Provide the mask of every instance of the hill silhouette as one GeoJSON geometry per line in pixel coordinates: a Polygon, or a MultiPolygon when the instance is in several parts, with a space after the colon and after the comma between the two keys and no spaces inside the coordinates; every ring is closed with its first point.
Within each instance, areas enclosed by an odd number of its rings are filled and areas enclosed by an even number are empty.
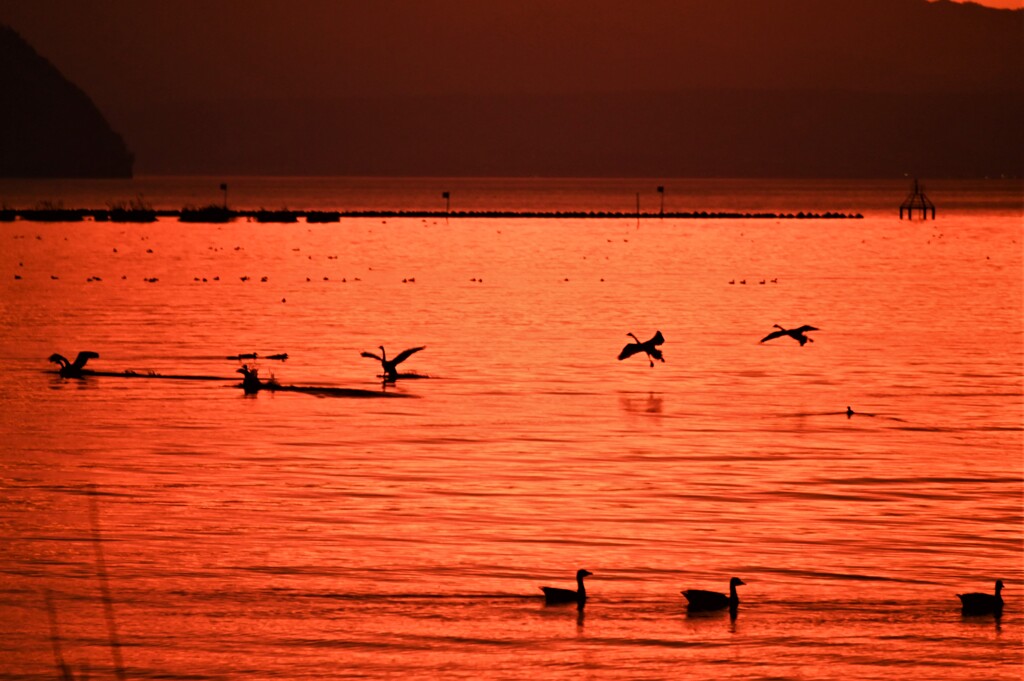
{"type": "Polygon", "coordinates": [[[11,28],[0,25],[0,90],[4,95],[4,104],[0,109],[0,177],[130,177],[132,173],[132,157],[120,136],[115,133],[87,95],[66,79],[45,59],[41,57],[11,28]]]}
{"type": "Polygon", "coordinates": [[[143,172],[223,174],[790,176],[883,177],[911,174],[931,177],[1022,176],[1024,106],[1024,13],[939,0],[648,0],[635,4],[614,0],[423,0],[402,5],[336,0],[308,0],[288,6],[227,0],[203,6],[203,20],[146,3],[112,0],[100,6],[59,5],[68,21],[59,26],[44,18],[54,1],[43,0],[18,9],[17,19],[98,98],[136,149],[143,172]],[[89,50],[67,27],[88,23],[89,50]],[[90,45],[117,41],[118,53],[105,54],[90,45]]]}

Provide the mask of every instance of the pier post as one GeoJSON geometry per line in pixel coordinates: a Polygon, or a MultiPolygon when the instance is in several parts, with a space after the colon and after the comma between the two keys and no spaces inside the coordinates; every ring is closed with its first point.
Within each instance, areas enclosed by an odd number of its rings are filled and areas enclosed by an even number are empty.
{"type": "Polygon", "coordinates": [[[901,204],[899,210],[899,217],[902,221],[905,210],[909,220],[913,220],[915,209],[919,209],[921,213],[921,220],[927,220],[929,211],[930,211],[932,220],[934,220],[936,211],[934,203],[928,198],[920,184],[915,177],[911,193],[907,197],[901,204]]]}

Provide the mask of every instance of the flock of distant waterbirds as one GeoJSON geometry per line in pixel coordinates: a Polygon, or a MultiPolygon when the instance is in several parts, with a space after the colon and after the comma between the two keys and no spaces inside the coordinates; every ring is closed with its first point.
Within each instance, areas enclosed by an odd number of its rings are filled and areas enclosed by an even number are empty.
{"type": "MultiPolygon", "coordinates": [[[[414,354],[425,349],[426,346],[418,346],[406,349],[388,359],[385,346],[379,345],[380,354],[364,351],[360,353],[361,357],[375,360],[380,363],[383,373],[379,376],[387,383],[394,383],[400,378],[426,378],[419,374],[403,374],[398,371],[398,366],[414,354]]],[[[625,345],[616,358],[621,361],[639,353],[644,353],[653,369],[655,360],[665,363],[663,353],[658,346],[664,344],[665,338],[659,329],[649,340],[641,341],[632,331],[626,334],[634,341],[625,345]]],[[[49,361],[58,365],[58,374],[65,378],[81,378],[94,372],[86,373],[85,366],[88,360],[99,358],[99,354],[92,351],[80,351],[73,362],[56,352],[50,356],[49,361]]],[[[246,393],[255,393],[267,385],[258,378],[258,368],[247,364],[236,370],[244,376],[242,386],[246,393]]],[[[802,346],[811,339],[804,334],[808,331],[819,330],[815,327],[805,325],[795,329],[786,329],[776,324],[778,330],[767,335],[760,342],[787,335],[797,340],[802,346]]],[[[238,360],[258,359],[258,353],[242,353],[226,358],[238,360]]],[[[270,360],[288,360],[288,353],[276,353],[264,357],[270,360]]]]}
{"type": "MultiPolygon", "coordinates": [[[[746,585],[739,577],[731,577],[728,594],[698,589],[688,589],[680,592],[687,601],[687,612],[710,612],[728,609],[731,617],[735,619],[738,612],[739,600],[736,587],[746,585]]],[[[1001,579],[995,581],[995,594],[976,593],[956,594],[961,602],[961,611],[964,616],[993,615],[998,619],[1002,616],[1003,600],[1001,593],[1004,585],[1001,579]]],[[[381,377],[386,382],[394,382],[403,377],[426,378],[418,374],[400,374],[397,366],[427,346],[418,346],[404,350],[389,360],[385,348],[380,345],[380,354],[364,351],[359,356],[380,362],[383,373],[381,377]]],[[[547,605],[574,603],[582,608],[588,597],[583,579],[594,574],[582,568],[576,572],[576,590],[546,586],[541,587],[547,605]]],[[[649,340],[641,341],[632,331],[626,335],[634,341],[625,345],[616,358],[621,361],[641,352],[646,355],[652,368],[655,360],[665,363],[663,352],[658,347],[666,341],[659,329],[649,340]]],[[[55,352],[48,360],[59,365],[58,374],[66,378],[80,378],[86,375],[84,368],[89,359],[99,358],[98,352],[80,351],[73,362],[55,352]]],[[[257,369],[246,364],[236,370],[243,376],[242,389],[247,394],[254,394],[264,389],[304,390],[294,386],[278,386],[272,381],[266,382],[259,379],[257,369]]],[[[776,330],[761,339],[761,343],[785,336],[793,338],[802,346],[814,340],[805,333],[820,330],[807,324],[790,330],[775,323],[776,330]]],[[[233,356],[227,359],[258,359],[258,353],[246,353],[233,356]]],[[[267,355],[266,359],[287,360],[287,353],[267,355]]],[[[856,413],[848,406],[845,413],[848,418],[856,413]]],[[[309,391],[332,390],[310,387],[309,391]]]]}
{"type": "MultiPolygon", "coordinates": [[[[708,590],[694,589],[682,590],[681,594],[687,600],[687,613],[715,612],[728,609],[731,619],[737,618],[740,603],[737,592],[737,587],[746,585],[744,581],[737,577],[731,577],[728,594],[708,590]]],[[[995,594],[977,593],[956,594],[961,602],[961,614],[965,616],[993,615],[997,620],[1001,617],[1004,605],[1001,592],[1005,586],[1000,578],[995,583],[995,594]]],[[[586,604],[587,596],[584,579],[594,574],[585,569],[579,569],[576,574],[577,589],[573,590],[564,588],[545,586],[540,587],[545,599],[545,604],[552,605],[575,603],[581,608],[586,604]]]]}

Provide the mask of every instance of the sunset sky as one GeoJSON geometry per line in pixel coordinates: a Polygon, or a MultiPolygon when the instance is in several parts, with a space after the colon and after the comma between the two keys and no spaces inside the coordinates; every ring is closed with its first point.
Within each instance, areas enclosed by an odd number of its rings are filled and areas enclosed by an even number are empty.
{"type": "Polygon", "coordinates": [[[1024,8],[1024,0],[975,0],[977,5],[978,4],[984,5],[996,8],[1009,9],[1019,9],[1024,8]]]}
{"type": "MultiPolygon", "coordinates": [[[[922,0],[652,0],[636,5],[604,0],[512,1],[428,0],[413,3],[310,0],[293,3],[240,1],[151,3],[111,0],[81,3],[0,0],[0,17],[92,99],[134,152],[142,173],[367,174],[634,174],[693,173],[694,168],[672,167],[671,157],[727,158],[748,145],[729,132],[739,126],[760,140],[783,137],[801,115],[797,99],[816,98],[815,124],[867,126],[858,133],[891,150],[897,130],[874,129],[893,117],[893,107],[923,107],[894,114],[919,123],[921,141],[950,129],[993,128],[993,118],[1012,117],[1019,102],[1024,15],[944,2],[932,9],[922,0]],[[716,131],[672,144],[672,138],[709,126],[720,126],[717,148],[691,149],[716,131]],[[623,158],[662,139],[665,158],[623,158]],[[584,156],[609,139],[622,145],[591,161],[584,156]],[[760,114],[721,127],[720,121],[753,109],[760,114]],[[903,95],[939,96],[930,104],[903,95]],[[581,160],[576,166],[561,165],[568,156],[581,160]],[[1013,92],[1009,106],[994,100],[1013,92]],[[835,94],[817,101],[816,91],[835,94]]],[[[763,148],[758,165],[700,163],[711,174],[835,173],[849,175],[889,171],[863,164],[831,169],[806,158],[787,162],[776,148],[763,148]]],[[[1003,160],[967,159],[982,173],[1005,173],[1003,160]]],[[[952,140],[936,145],[948,149],[978,149],[978,140],[952,140]]],[[[850,156],[864,145],[852,139],[832,155],[850,156]]],[[[989,6],[1020,7],[1023,0],[986,0],[989,6]]],[[[936,166],[942,174],[956,173],[956,159],[936,166]]],[[[810,138],[837,139],[837,129],[824,129],[810,138]]],[[[1013,141],[994,138],[980,146],[998,149],[1013,141]]]]}

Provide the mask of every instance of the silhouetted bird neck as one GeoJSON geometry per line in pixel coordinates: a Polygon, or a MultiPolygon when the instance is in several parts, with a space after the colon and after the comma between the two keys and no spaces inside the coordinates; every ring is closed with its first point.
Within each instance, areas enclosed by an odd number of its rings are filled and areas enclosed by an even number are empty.
{"type": "Polygon", "coordinates": [[[585,602],[587,597],[586,591],[584,583],[584,578],[593,574],[582,568],[576,572],[577,589],[575,590],[553,587],[540,587],[544,593],[546,604],[576,603],[581,604],[585,602]]]}
{"type": "Polygon", "coordinates": [[[579,571],[576,576],[577,588],[577,593],[580,600],[586,599],[586,591],[584,582],[584,578],[590,574],[589,572],[579,571]]]}

